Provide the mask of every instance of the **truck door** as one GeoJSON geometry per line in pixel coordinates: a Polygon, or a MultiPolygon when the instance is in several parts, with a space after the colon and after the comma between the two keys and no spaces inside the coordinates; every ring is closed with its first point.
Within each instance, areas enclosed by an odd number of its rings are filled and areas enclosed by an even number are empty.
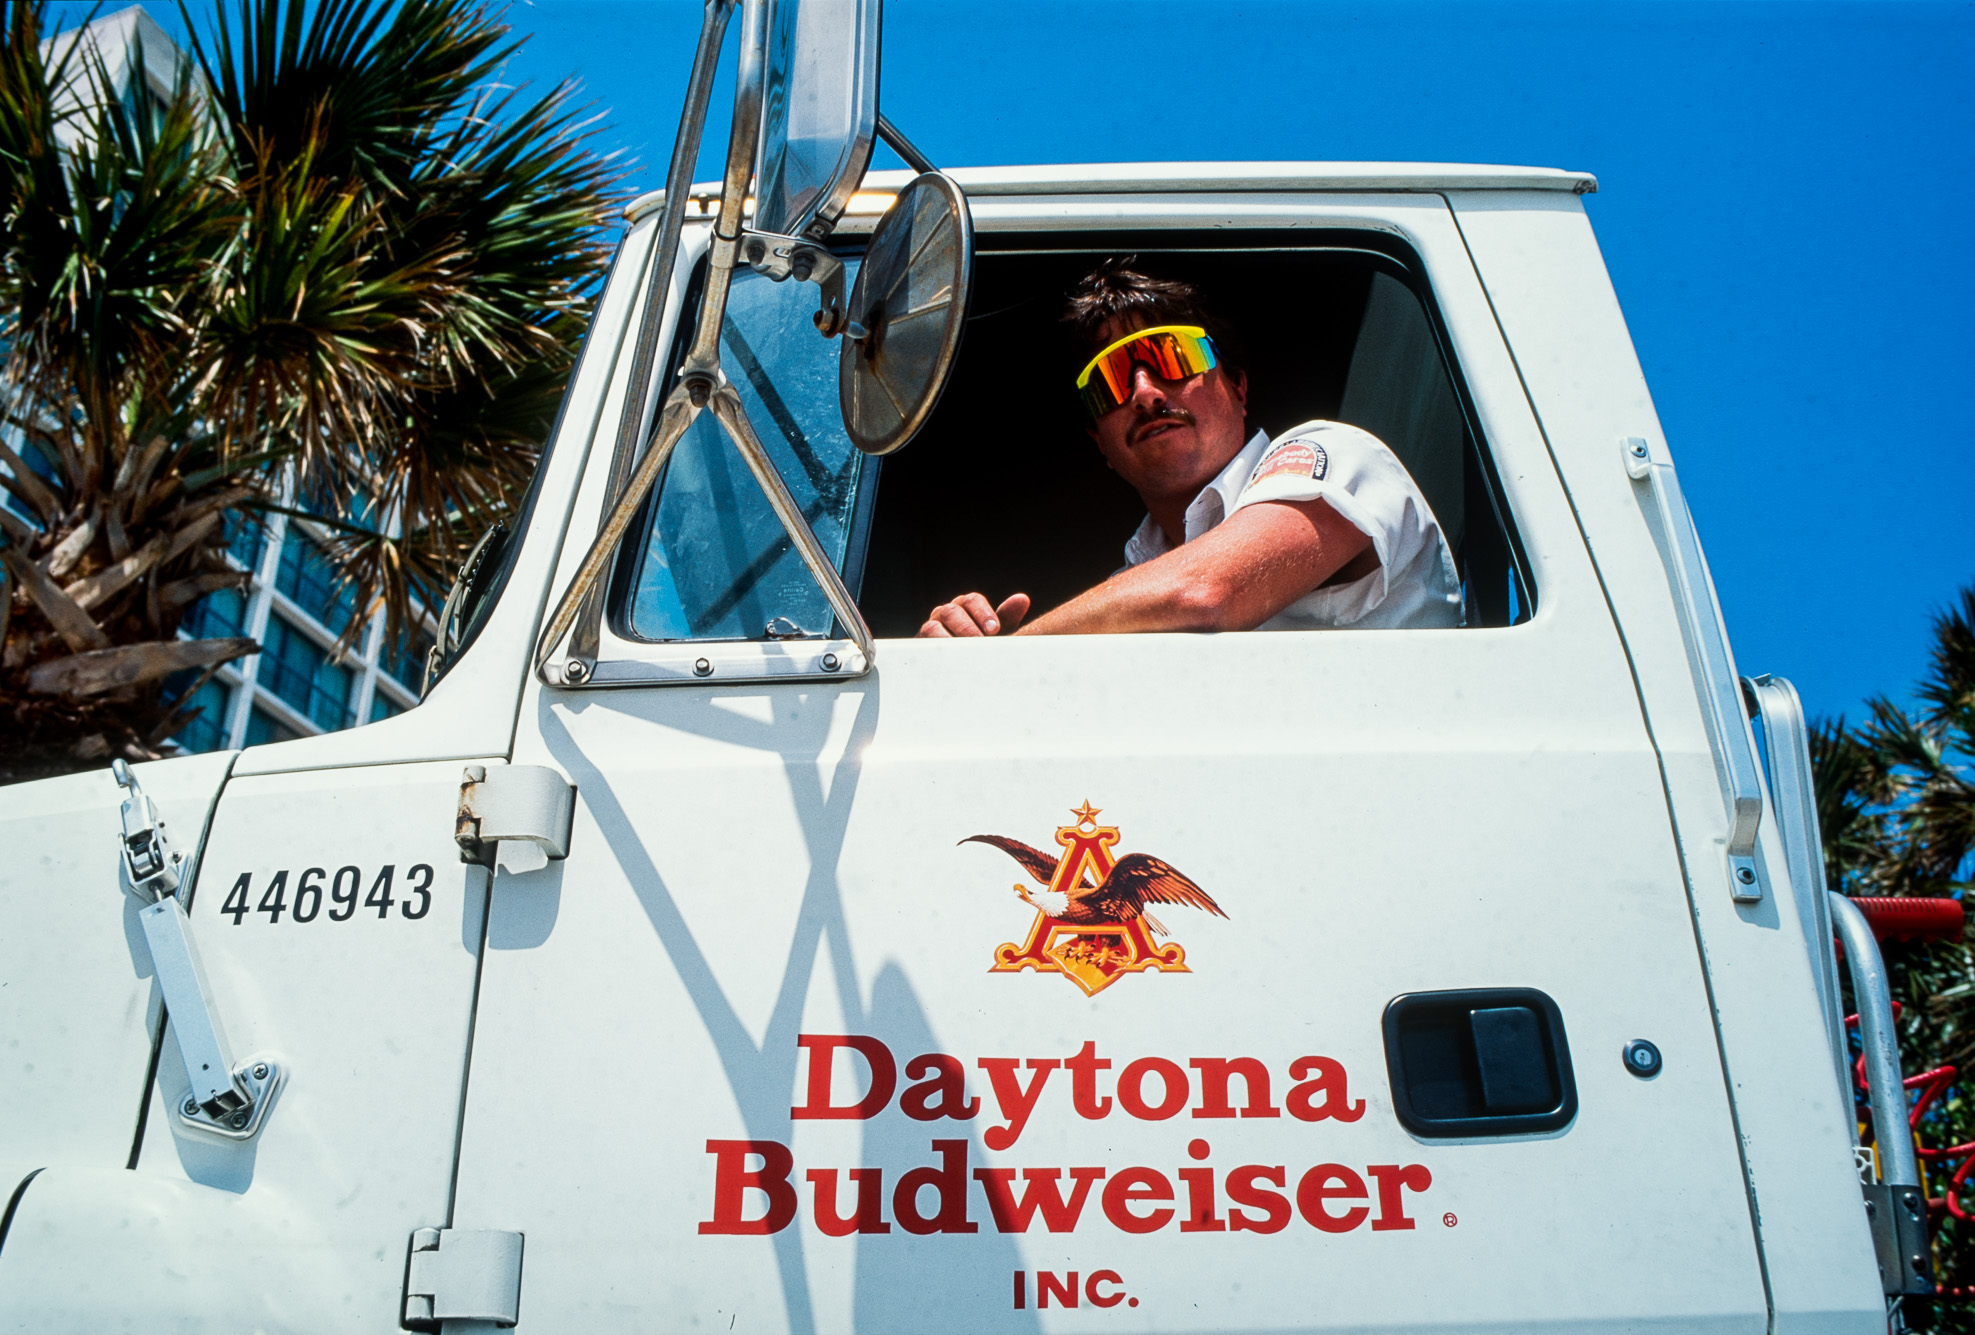
{"type": "MultiPolygon", "coordinates": [[[[513,759],[567,773],[579,798],[568,860],[494,878],[460,1149],[454,1226],[525,1236],[518,1330],[532,1333],[666,1324],[731,1330],[1344,1329],[1765,1329],[1762,1276],[1689,908],[1650,737],[1586,549],[1448,209],[1438,195],[1088,196],[977,201],[981,233],[1052,227],[1005,243],[1010,274],[1073,232],[1090,257],[1146,242],[1147,229],[1214,229],[1216,253],[1240,249],[1243,228],[1399,239],[1524,564],[1519,614],[1453,630],[879,641],[873,670],[850,678],[821,663],[828,610],[710,422],[682,443],[620,570],[595,675],[611,687],[528,685],[513,759]],[[1042,913],[1043,892],[1164,867],[1203,892],[1156,908],[1164,934],[1111,923],[1078,930],[1042,913]],[[1650,1073],[1624,1055],[1641,1038],[1663,1058],[1650,1073]]],[[[814,292],[743,277],[729,301],[726,366],[819,539],[855,583],[866,506],[879,512],[863,588],[881,584],[885,495],[834,417],[834,349],[807,328],[814,292]]],[[[992,418],[998,405],[963,388],[980,344],[895,475],[992,418]]],[[[570,532],[594,533],[606,483],[601,461],[586,476],[570,532]]],[[[922,511],[915,542],[934,544],[947,511],[922,511]]],[[[556,588],[575,572],[580,540],[566,545],[556,588]]]]}

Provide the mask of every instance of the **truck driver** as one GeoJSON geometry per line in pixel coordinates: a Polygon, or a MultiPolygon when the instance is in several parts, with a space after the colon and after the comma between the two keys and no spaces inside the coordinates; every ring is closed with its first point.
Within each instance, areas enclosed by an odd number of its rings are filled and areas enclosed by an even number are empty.
{"type": "Polygon", "coordinates": [[[1272,441],[1264,431],[1246,432],[1246,373],[1224,360],[1213,331],[1226,332],[1190,283],[1148,276],[1128,257],[1106,262],[1078,283],[1064,318],[1088,359],[1076,383],[1091,420],[1087,430],[1108,464],[1140,494],[1149,514],[1125,546],[1126,566],[1107,580],[1025,624],[1031,597],[1017,591],[996,604],[971,591],[935,608],[918,633],[923,637],[1266,629],[1449,627],[1459,623],[1462,598],[1453,560],[1432,511],[1403,465],[1385,444],[1360,428],[1328,421],[1308,421],[1272,441]]]}

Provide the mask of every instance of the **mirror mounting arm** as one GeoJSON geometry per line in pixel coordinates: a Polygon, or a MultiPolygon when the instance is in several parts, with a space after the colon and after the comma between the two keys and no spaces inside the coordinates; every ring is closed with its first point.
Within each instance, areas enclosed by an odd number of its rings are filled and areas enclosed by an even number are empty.
{"type": "Polygon", "coordinates": [[[747,229],[741,241],[742,256],[755,271],[777,282],[792,278],[816,283],[820,289],[821,305],[814,317],[815,325],[824,337],[834,337],[844,332],[848,323],[843,263],[822,245],[808,239],[747,229]]]}
{"type": "Polygon", "coordinates": [[[704,405],[719,379],[719,342],[733,271],[739,257],[749,185],[762,116],[764,61],[763,43],[768,0],[744,0],[733,119],[720,203],[714,222],[707,260],[708,269],[695,335],[681,374],[697,405],[704,405]]]}
{"type": "MultiPolygon", "coordinates": [[[[860,652],[856,673],[869,671],[876,655],[868,625],[754,432],[738,395],[721,372],[719,345],[733,272],[743,253],[745,201],[762,117],[763,50],[767,0],[744,0],[735,108],[721,199],[708,254],[706,280],[693,341],[675,389],[667,397],[651,443],[617,489],[598,532],[536,641],[534,660],[536,676],[548,685],[581,686],[592,680],[596,667],[594,644],[575,644],[563,664],[552,666],[550,661],[586,606],[602,596],[602,573],[681,438],[701,411],[710,409],[750,469],[795,549],[860,652]]],[[[842,264],[824,248],[798,238],[760,234],[763,262],[780,243],[786,243],[789,274],[820,282],[827,307],[844,310],[842,264]]],[[[711,34],[717,0],[710,0],[704,37],[711,34]]],[[[833,655],[825,655],[824,670],[835,672],[839,665],[833,655]]]]}
{"type": "Polygon", "coordinates": [[[937,172],[938,168],[879,111],[876,120],[876,130],[879,138],[891,148],[915,173],[922,174],[937,172]]]}

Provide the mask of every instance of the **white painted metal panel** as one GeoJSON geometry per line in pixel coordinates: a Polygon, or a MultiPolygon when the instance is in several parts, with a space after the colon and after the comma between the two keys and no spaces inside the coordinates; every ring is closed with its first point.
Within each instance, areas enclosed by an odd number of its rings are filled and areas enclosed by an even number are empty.
{"type": "MultiPolygon", "coordinates": [[[[1328,162],[1210,162],[1026,165],[948,168],[948,172],[972,199],[1011,195],[1076,194],[1140,194],[1179,191],[1218,193],[1237,191],[1363,192],[1475,190],[1549,190],[1579,194],[1596,192],[1596,178],[1589,173],[1537,167],[1464,164],[1328,162]]],[[[914,177],[910,170],[868,171],[859,186],[862,191],[898,191],[914,177]]],[[[641,194],[626,209],[627,218],[642,220],[662,204],[663,190],[641,194]]],[[[693,194],[718,196],[720,182],[695,183],[693,194]]]]}
{"type": "Polygon", "coordinates": [[[1733,903],[1722,854],[1726,822],[1715,765],[1671,590],[1641,491],[1625,474],[1619,439],[1646,437],[1656,458],[1665,456],[1665,440],[1582,205],[1572,198],[1530,195],[1457,197],[1453,205],[1617,614],[1665,773],[1719,1023],[1761,1235],[1778,1332],[1884,1329],[1883,1301],[1843,1128],[1848,1112],[1838,1103],[1795,896],[1773,820],[1766,819],[1756,851],[1767,894],[1759,905],[1733,903]]]}
{"type": "MultiPolygon", "coordinates": [[[[525,1231],[524,1333],[669,1323],[764,1330],[1315,1329],[1637,1328],[1760,1331],[1765,1300],[1707,998],[1655,760],[1617,637],[1540,435],[1446,209],[1414,199],[1305,201],[1303,226],[1369,225],[1403,234],[1424,256],[1537,574],[1538,615],[1511,630],[884,642],[867,680],[827,685],[525,693],[516,760],[559,766],[580,789],[569,860],[495,883],[462,1144],[456,1226],[525,1231]],[[1123,1230],[1094,1197],[1073,1229],[999,1232],[980,1181],[965,1178],[968,1232],[913,1234],[892,1191],[905,1172],[964,1162],[965,1169],[1145,1166],[1173,1185],[1205,1166],[1220,1184],[1245,1164],[1300,1175],[1316,1164],[1427,1168],[1431,1183],[1346,1232],[1323,1232],[1294,1213],[1281,1231],[1123,1230]],[[1474,986],[1540,987],[1559,1002],[1569,1031],[1581,1109],[1563,1131],[1481,1143],[1421,1140],[1394,1120],[1378,1021],[1400,992],[1474,986]],[[1020,941],[1033,915],[1008,892],[1020,869],[965,836],[1005,834],[1042,846],[1085,798],[1124,833],[1118,849],[1156,853],[1201,883],[1230,916],[1162,908],[1191,972],[1129,973],[1090,997],[1057,973],[989,972],[998,943],[1020,941]],[[988,1059],[1067,1060],[1084,1046],[1113,1063],[1093,1092],[1112,1097],[1128,1063],[1255,1057],[1283,1099],[1297,1058],[1326,1056],[1345,1071],[1356,1119],[1081,1117],[1063,1066],[1019,1135],[1003,1134],[988,1059]],[[911,1057],[952,1054],[982,1106],[970,1119],[921,1121],[894,1101],[870,1119],[793,1119],[808,1087],[801,1034],[874,1036],[912,1081],[911,1057]],[[785,1146],[796,1216],[760,1236],[718,1232],[782,1196],[719,1189],[724,1140],[785,1146]],[[881,1234],[825,1235],[808,1172],[882,1169],[881,1234]],[[1656,1081],[1628,1076],[1618,1054],[1632,1037],[1651,1037],[1669,1057],[1656,1081]],[[1081,1306],[1038,1308],[1041,1271],[1082,1276],[1081,1306]]],[[[1043,204],[1063,226],[1139,225],[1151,209],[1064,199],[1043,204]]],[[[1207,200],[1174,225],[1253,223],[1236,205],[1207,200]]],[[[591,471],[572,528],[591,531],[602,485],[591,471]]]]}
{"type": "MultiPolygon", "coordinates": [[[[200,1228],[139,1232],[126,1246],[104,1249],[89,1281],[151,1295],[143,1309],[161,1319],[205,1312],[212,1328],[248,1328],[257,1313],[289,1311],[281,1285],[299,1268],[334,1291],[334,1303],[301,1319],[312,1330],[378,1331],[396,1327],[409,1233],[445,1220],[484,909],[486,872],[460,864],[452,836],[461,765],[441,762],[232,779],[214,821],[190,916],[214,1002],[237,1055],[267,1053],[283,1063],[287,1079],[253,1141],[228,1142],[187,1127],[173,1113],[188,1087],[173,1044],[164,1045],[136,1172],[125,1174],[133,1211],[168,1214],[182,1198],[200,1219],[225,1215],[219,1196],[241,1212],[227,1247],[209,1245],[200,1228]],[[158,1179],[212,1190],[170,1192],[158,1179]],[[215,1292],[229,1295],[229,1306],[202,1307],[215,1292]],[[192,1276],[175,1287],[162,1277],[192,1276]]],[[[70,1199],[38,1182],[28,1194],[51,1237],[71,1238],[119,1207],[110,1187],[70,1199]]],[[[71,1267],[36,1277],[50,1286],[82,1274],[71,1267]]],[[[59,1308],[60,1294],[42,1293],[42,1309],[59,1308]]]]}
{"type": "MultiPolygon", "coordinates": [[[[952,174],[970,195],[1069,193],[1137,194],[1173,190],[1202,191],[1291,190],[1310,195],[1347,191],[1362,192],[1472,190],[1537,190],[1579,194],[1596,190],[1596,178],[1589,173],[1551,168],[1477,164],[1287,161],[1283,162],[1195,162],[1104,164],[1020,165],[953,169],[952,174]]],[[[899,188],[912,177],[910,171],[894,170],[866,175],[867,189],[899,188]]]]}
{"type": "Polygon", "coordinates": [[[338,1248],[320,1227],[320,1216],[303,1204],[266,1191],[247,1195],[124,1169],[56,1168],[39,1173],[23,1194],[0,1255],[0,1330],[10,1335],[88,1335],[135,1328],[158,1335],[201,1335],[215,1331],[292,1332],[302,1335],[331,1331],[384,1330],[390,1326],[351,1318],[366,1257],[354,1248],[338,1248]]]}
{"type": "MultiPolygon", "coordinates": [[[[120,811],[123,794],[106,765],[100,770],[0,788],[0,1066],[6,1097],[0,1099],[0,1151],[37,1169],[54,1163],[121,1169],[132,1151],[150,1063],[157,1011],[149,957],[137,919],[138,903],[119,882],[120,811]]],[[[135,766],[132,770],[154,801],[179,852],[193,857],[234,753],[218,753],[135,766]]]]}

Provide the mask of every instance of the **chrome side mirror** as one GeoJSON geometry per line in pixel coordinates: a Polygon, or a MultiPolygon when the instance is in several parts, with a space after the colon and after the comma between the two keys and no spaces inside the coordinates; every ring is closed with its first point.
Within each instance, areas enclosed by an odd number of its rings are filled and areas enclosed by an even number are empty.
{"type": "Polygon", "coordinates": [[[770,0],[764,35],[761,125],[755,168],[755,231],[820,241],[831,233],[868,167],[877,130],[879,56],[882,0],[770,0]]]}
{"type": "Polygon", "coordinates": [[[936,171],[878,112],[878,70],[882,0],[770,0],[763,37],[761,123],[755,173],[755,210],[742,255],[756,270],[779,281],[791,276],[820,285],[819,332],[843,337],[838,389],[846,431],[860,450],[873,455],[891,454],[912,438],[935,408],[959,348],[971,279],[972,221],[959,186],[936,171]],[[884,137],[920,174],[898,197],[874,233],[848,302],[843,291],[842,266],[823,246],[864,175],[877,137],[884,137]]]}
{"type": "Polygon", "coordinates": [[[770,277],[817,281],[822,293],[818,332],[844,338],[839,375],[840,401],[852,442],[869,454],[887,454],[905,444],[931,414],[957,354],[971,277],[972,225],[963,194],[878,115],[877,92],[881,0],[739,0],[742,18],[733,127],[694,334],[676,384],[662,396],[653,389],[657,342],[720,47],[735,0],[708,0],[686,108],[671,163],[650,293],[640,322],[602,523],[537,638],[535,672],[547,684],[576,688],[594,681],[602,611],[602,574],[685,431],[703,410],[712,410],[858,651],[853,662],[828,664],[852,676],[869,670],[876,657],[870,631],[844,583],[772,464],[721,366],[721,331],[734,270],[745,263],[770,277]],[[864,174],[875,138],[881,134],[919,171],[876,230],[853,292],[844,297],[842,264],[823,245],[864,174]],[[752,173],[756,207],[752,221],[743,218],[752,173]]]}

